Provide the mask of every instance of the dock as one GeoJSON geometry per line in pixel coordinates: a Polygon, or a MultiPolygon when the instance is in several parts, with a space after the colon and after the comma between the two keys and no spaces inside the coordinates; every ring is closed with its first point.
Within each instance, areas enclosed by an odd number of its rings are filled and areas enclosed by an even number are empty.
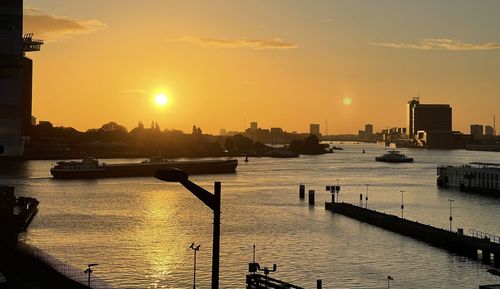
{"type": "Polygon", "coordinates": [[[413,238],[476,260],[478,259],[478,250],[481,251],[481,258],[484,263],[491,263],[492,260],[494,266],[500,267],[500,243],[494,242],[488,237],[481,238],[465,235],[462,229],[459,229],[455,232],[435,227],[381,212],[364,208],[347,203],[341,203],[325,202],[325,209],[381,228],[413,238]]]}

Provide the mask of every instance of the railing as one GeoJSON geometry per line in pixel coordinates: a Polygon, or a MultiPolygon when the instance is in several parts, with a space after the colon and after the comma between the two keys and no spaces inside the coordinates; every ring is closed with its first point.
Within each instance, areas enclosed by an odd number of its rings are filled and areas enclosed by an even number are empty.
{"type": "Polygon", "coordinates": [[[33,39],[33,33],[28,33],[23,36],[23,51],[28,52],[36,51],[40,51],[41,47],[44,43],[43,40],[37,39],[33,39]]]}
{"type": "Polygon", "coordinates": [[[474,237],[482,239],[489,239],[491,242],[498,243],[500,244],[500,236],[495,235],[493,234],[487,233],[471,228],[469,230],[469,234],[474,237]]]}
{"type": "MultiPolygon", "coordinates": [[[[84,285],[88,285],[88,275],[84,273],[86,265],[82,265],[83,269],[79,269],[69,265],[59,260],[47,253],[35,247],[26,244],[20,243],[17,248],[24,252],[36,258],[40,261],[46,264],[61,274],[79,283],[84,285]]],[[[105,282],[94,274],[92,274],[90,283],[90,287],[94,289],[112,289],[112,287],[105,282]]]]}

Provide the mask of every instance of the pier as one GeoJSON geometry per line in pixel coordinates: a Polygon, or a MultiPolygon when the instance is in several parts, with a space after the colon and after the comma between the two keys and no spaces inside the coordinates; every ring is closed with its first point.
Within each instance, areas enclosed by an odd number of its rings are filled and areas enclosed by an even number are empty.
{"type": "Polygon", "coordinates": [[[486,263],[490,263],[493,255],[493,263],[496,267],[500,267],[500,243],[493,242],[489,237],[480,238],[472,236],[464,235],[463,230],[459,229],[455,232],[439,228],[387,214],[346,203],[341,203],[325,202],[325,209],[337,213],[347,216],[378,227],[423,241],[438,247],[443,248],[464,256],[470,257],[476,260],[478,259],[478,249],[481,253],[482,261],[486,263]]]}

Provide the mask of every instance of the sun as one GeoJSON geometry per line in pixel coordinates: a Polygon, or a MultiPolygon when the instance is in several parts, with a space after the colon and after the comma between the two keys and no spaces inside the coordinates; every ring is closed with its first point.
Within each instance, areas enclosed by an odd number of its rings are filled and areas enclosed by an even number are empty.
{"type": "Polygon", "coordinates": [[[159,106],[165,106],[168,102],[168,98],[164,93],[160,93],[155,96],[155,103],[159,106]]]}
{"type": "Polygon", "coordinates": [[[344,105],[348,106],[352,104],[352,99],[349,97],[344,97],[343,100],[342,99],[344,105]]]}

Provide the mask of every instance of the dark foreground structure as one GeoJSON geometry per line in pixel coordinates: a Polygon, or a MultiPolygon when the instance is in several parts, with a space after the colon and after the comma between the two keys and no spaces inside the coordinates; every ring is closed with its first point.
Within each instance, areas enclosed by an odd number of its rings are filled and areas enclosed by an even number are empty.
{"type": "Polygon", "coordinates": [[[87,289],[90,288],[69,278],[60,273],[31,253],[16,246],[12,246],[0,241],[0,271],[7,281],[1,288],[17,289],[18,288],[29,289],[33,288],[44,289],[64,288],[71,289],[87,289]]]}
{"type": "Polygon", "coordinates": [[[478,258],[478,250],[481,250],[482,261],[486,263],[490,263],[493,255],[493,263],[496,267],[500,267],[500,243],[492,242],[489,237],[480,238],[464,235],[462,229],[458,229],[458,231],[454,232],[409,220],[356,206],[346,203],[327,203],[325,205],[325,209],[365,222],[372,225],[423,241],[436,246],[477,260],[478,258]]]}
{"type": "Polygon", "coordinates": [[[247,274],[246,279],[247,289],[262,289],[266,288],[279,289],[303,289],[302,287],[296,286],[292,284],[287,283],[277,279],[272,278],[268,276],[260,274],[247,274]]]}
{"type": "Polygon", "coordinates": [[[28,34],[22,35],[23,31],[23,0],[0,0],[0,118],[0,145],[4,147],[5,152],[0,157],[1,158],[14,158],[23,156],[25,143],[29,141],[30,135],[32,115],[32,85],[33,63],[31,59],[24,56],[28,52],[32,52],[39,51],[44,41],[33,39],[33,34],[28,34]]]}
{"type": "Polygon", "coordinates": [[[39,201],[33,198],[21,197],[16,198],[14,194],[14,187],[0,185],[0,273],[3,278],[0,284],[0,288],[18,289],[19,288],[27,289],[36,288],[40,289],[65,288],[72,289],[89,288],[69,278],[59,272],[53,268],[39,256],[28,246],[18,242],[18,233],[26,229],[36,214],[39,201]]]}

